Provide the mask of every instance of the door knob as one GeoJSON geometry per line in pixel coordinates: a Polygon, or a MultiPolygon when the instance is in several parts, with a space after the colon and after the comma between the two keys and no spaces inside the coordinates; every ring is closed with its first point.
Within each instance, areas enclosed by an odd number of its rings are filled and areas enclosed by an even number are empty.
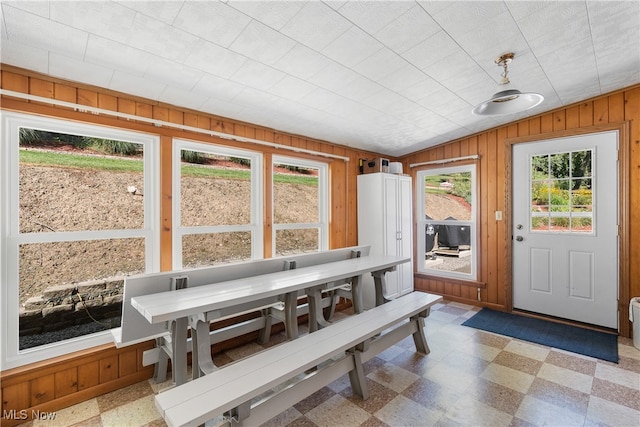
{"type": "Polygon", "coordinates": [[[516,236],[516,241],[520,242],[524,240],[522,236],[516,236]]]}

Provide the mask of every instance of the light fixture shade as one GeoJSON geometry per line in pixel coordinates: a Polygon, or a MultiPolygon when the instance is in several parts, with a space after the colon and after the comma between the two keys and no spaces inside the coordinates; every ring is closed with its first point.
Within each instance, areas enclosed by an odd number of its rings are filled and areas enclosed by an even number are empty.
{"type": "Polygon", "coordinates": [[[539,105],[544,99],[542,95],[535,93],[523,93],[518,90],[506,90],[494,94],[492,98],[476,106],[471,112],[475,115],[482,115],[489,116],[511,114],[524,111],[539,105]]]}

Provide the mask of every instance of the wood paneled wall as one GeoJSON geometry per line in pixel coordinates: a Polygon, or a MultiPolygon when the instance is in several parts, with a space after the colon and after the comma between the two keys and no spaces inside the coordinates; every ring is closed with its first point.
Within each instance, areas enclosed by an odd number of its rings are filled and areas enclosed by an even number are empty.
{"type": "MultiPolygon", "coordinates": [[[[631,139],[629,153],[630,173],[629,224],[628,231],[631,259],[624,260],[628,273],[628,295],[640,295],[640,129],[640,87],[636,87],[492,130],[401,158],[405,171],[410,171],[408,164],[475,154],[480,154],[480,189],[483,200],[480,223],[480,283],[469,284],[416,276],[416,289],[438,293],[453,299],[477,305],[477,286],[481,287],[482,305],[505,309],[509,306],[504,258],[511,237],[503,222],[496,222],[492,214],[496,210],[509,211],[505,205],[505,139],[530,135],[539,135],[606,124],[629,122],[631,139]]],[[[3,89],[241,136],[348,157],[350,161],[330,160],[331,203],[330,246],[336,248],[357,244],[356,179],[358,172],[358,159],[376,157],[376,153],[360,151],[336,144],[312,139],[156,102],[103,89],[52,78],[6,65],[0,65],[0,85],[3,89]]],[[[50,412],[151,377],[153,369],[140,367],[141,353],[153,343],[146,343],[118,350],[109,345],[0,373],[2,409],[36,409],[50,412]]],[[[97,115],[68,108],[3,96],[1,100],[3,109],[146,132],[160,135],[161,187],[161,270],[171,270],[171,139],[176,137],[261,151],[267,160],[276,150],[268,147],[236,142],[185,131],[157,127],[141,122],[97,115]]],[[[270,239],[265,239],[266,256],[270,256],[270,239]]],[[[265,235],[270,235],[270,224],[265,223],[265,235]]],[[[2,425],[14,425],[11,421],[3,419],[2,425]]]]}
{"type": "Polygon", "coordinates": [[[620,188],[629,195],[620,199],[620,208],[628,210],[628,218],[621,232],[621,241],[627,241],[628,248],[621,258],[620,274],[621,288],[619,305],[620,315],[620,335],[630,336],[631,326],[628,320],[629,297],[640,296],[640,86],[634,86],[627,89],[585,101],[531,118],[519,121],[400,158],[406,171],[410,169],[411,164],[478,154],[480,199],[479,238],[479,251],[480,255],[478,284],[444,280],[434,277],[415,275],[415,289],[441,294],[452,300],[504,310],[511,310],[510,254],[511,234],[508,220],[511,210],[509,203],[505,198],[510,182],[505,178],[510,167],[510,141],[532,137],[543,139],[580,133],[615,127],[625,129],[628,139],[627,151],[619,154],[620,161],[628,162],[626,177],[620,188]],[[506,218],[502,221],[495,221],[495,211],[502,211],[506,218]],[[480,288],[480,301],[478,301],[478,288],[480,288]]]}

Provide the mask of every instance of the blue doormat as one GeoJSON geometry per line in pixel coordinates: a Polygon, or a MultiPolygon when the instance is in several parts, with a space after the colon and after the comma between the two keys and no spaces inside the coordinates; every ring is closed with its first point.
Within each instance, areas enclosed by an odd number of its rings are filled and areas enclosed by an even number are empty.
{"type": "Polygon", "coordinates": [[[549,321],[513,314],[483,308],[475,315],[463,323],[463,325],[519,339],[616,363],[619,363],[617,339],[616,335],[549,321]]]}

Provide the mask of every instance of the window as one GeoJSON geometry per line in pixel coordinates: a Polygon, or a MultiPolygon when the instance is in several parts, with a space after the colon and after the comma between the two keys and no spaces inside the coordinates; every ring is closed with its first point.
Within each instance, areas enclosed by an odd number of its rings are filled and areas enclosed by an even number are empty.
{"type": "Polygon", "coordinates": [[[175,140],[173,156],[173,219],[174,241],[173,264],[175,269],[198,267],[228,262],[236,262],[263,257],[262,204],[262,157],[259,153],[208,144],[179,140],[175,140]]]}
{"type": "Polygon", "coordinates": [[[478,211],[476,194],[475,165],[463,165],[418,171],[417,176],[417,209],[418,235],[416,240],[418,244],[418,257],[417,268],[420,273],[469,280],[476,280],[477,252],[476,238],[477,230],[476,216],[478,211]]]}
{"type": "Polygon", "coordinates": [[[328,168],[326,163],[317,162],[280,156],[273,156],[273,240],[274,256],[280,256],[328,249],[328,183],[327,172],[328,168]]]}
{"type": "Polygon", "coordinates": [[[576,151],[532,156],[530,160],[531,198],[531,232],[554,232],[593,233],[592,155],[592,149],[576,151]]]}
{"type": "Polygon", "coordinates": [[[120,326],[123,276],[159,270],[158,230],[155,207],[157,203],[156,150],[158,138],[144,134],[13,113],[3,113],[2,210],[2,322],[6,332],[2,355],[4,367],[14,367],[113,341],[109,329],[120,326]]]}

